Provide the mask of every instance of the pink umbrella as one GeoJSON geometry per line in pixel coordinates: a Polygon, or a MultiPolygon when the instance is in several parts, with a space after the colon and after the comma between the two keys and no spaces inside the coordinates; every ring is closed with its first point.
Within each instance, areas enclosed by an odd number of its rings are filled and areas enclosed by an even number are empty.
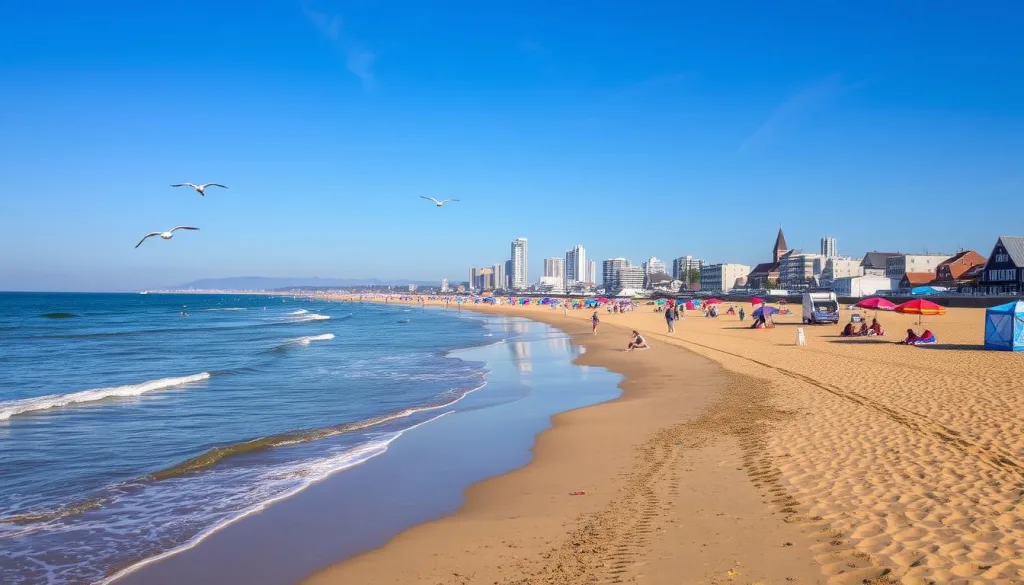
{"type": "Polygon", "coordinates": [[[865,299],[855,304],[855,307],[864,309],[885,310],[893,310],[896,306],[895,304],[883,298],[877,297],[865,299]]]}
{"type": "Polygon", "coordinates": [[[712,298],[705,301],[704,300],[704,304],[719,304],[723,301],[717,298],[712,298]]]}
{"type": "Polygon", "coordinates": [[[758,297],[752,297],[750,300],[751,305],[760,305],[765,303],[766,302],[762,299],[758,297]]]}

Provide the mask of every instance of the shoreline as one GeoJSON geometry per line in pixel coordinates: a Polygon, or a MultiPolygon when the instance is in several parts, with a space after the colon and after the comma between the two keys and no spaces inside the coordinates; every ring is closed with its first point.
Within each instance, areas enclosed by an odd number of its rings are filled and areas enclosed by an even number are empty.
{"type": "Polygon", "coordinates": [[[525,464],[530,459],[529,447],[536,434],[548,426],[549,415],[617,397],[619,376],[570,364],[577,351],[566,334],[550,326],[525,319],[481,316],[495,335],[512,339],[453,349],[449,355],[472,361],[485,361],[490,372],[484,389],[463,395],[456,408],[445,408],[425,426],[407,430],[409,436],[390,444],[386,453],[328,477],[285,499],[208,536],[203,543],[144,566],[114,581],[119,584],[198,583],[244,582],[249,583],[293,583],[313,571],[343,558],[379,546],[404,528],[445,515],[460,506],[464,487],[525,464]],[[589,377],[597,384],[581,393],[564,391],[580,376],[589,377]],[[516,379],[534,377],[541,385],[529,389],[516,379]],[[270,550],[255,563],[248,550],[270,550]],[[412,510],[406,510],[403,498],[422,502],[412,510]],[[427,478],[433,469],[445,469],[443,478],[427,478]],[[338,524],[350,524],[353,529],[339,535],[338,524]],[[479,452],[486,444],[496,441],[486,453],[479,452]],[[301,524],[307,529],[295,533],[294,524],[301,524]],[[442,454],[457,461],[435,460],[442,454]],[[479,420],[496,419],[482,427],[479,420]],[[303,560],[311,554],[320,561],[303,560]],[[282,533],[289,533],[291,537],[280,541],[282,533]],[[494,435],[501,428],[505,434],[494,435]]]}
{"type": "Polygon", "coordinates": [[[821,571],[810,550],[821,542],[814,531],[774,515],[779,506],[763,504],[762,495],[748,477],[760,472],[755,451],[763,445],[763,425],[783,415],[766,403],[767,386],[753,379],[732,374],[713,361],[677,347],[661,345],[656,351],[622,352],[629,329],[609,324],[593,337],[585,320],[550,310],[524,311],[514,307],[471,305],[466,310],[532,319],[563,330],[587,351],[573,363],[601,367],[623,375],[620,398],[552,416],[551,427],[537,436],[531,461],[524,466],[468,487],[465,504],[449,516],[408,528],[381,547],[320,570],[302,582],[306,585],[333,585],[345,583],[579,583],[602,579],[624,582],[641,578],[658,582],[702,582],[716,576],[743,575],[772,582],[824,583],[821,571]],[[658,536],[692,523],[702,526],[698,540],[716,540],[708,535],[729,532],[729,538],[665,550],[658,536]],[[731,466],[728,473],[714,473],[726,462],[731,466]],[[775,534],[769,544],[757,533],[775,534]],[[710,506],[725,511],[708,514],[710,506]]]}

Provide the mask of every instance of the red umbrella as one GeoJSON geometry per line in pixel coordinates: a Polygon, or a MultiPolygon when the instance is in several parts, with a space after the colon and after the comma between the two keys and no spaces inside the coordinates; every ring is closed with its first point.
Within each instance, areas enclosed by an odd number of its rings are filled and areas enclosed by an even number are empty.
{"type": "Polygon", "coordinates": [[[855,307],[864,309],[885,310],[893,310],[896,306],[895,304],[883,298],[877,297],[865,299],[855,304],[855,307]]]}
{"type": "Polygon", "coordinates": [[[903,314],[919,315],[919,325],[921,322],[920,316],[929,315],[944,315],[947,309],[935,303],[924,299],[916,299],[893,307],[893,311],[903,314]]]}
{"type": "Polygon", "coordinates": [[[723,301],[717,298],[712,298],[705,301],[704,300],[704,304],[710,304],[708,305],[715,304],[719,304],[723,301]]]}
{"type": "Polygon", "coordinates": [[[766,302],[762,299],[758,297],[752,297],[750,300],[750,304],[753,305],[760,305],[765,303],[766,302]]]}

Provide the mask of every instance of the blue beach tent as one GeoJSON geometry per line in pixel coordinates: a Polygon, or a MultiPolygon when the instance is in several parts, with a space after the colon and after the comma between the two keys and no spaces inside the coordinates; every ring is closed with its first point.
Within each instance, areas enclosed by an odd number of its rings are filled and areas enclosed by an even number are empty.
{"type": "Polygon", "coordinates": [[[1024,351],[1024,301],[1013,301],[1002,305],[991,307],[986,310],[985,323],[984,348],[988,349],[1010,351],[1024,351]]]}

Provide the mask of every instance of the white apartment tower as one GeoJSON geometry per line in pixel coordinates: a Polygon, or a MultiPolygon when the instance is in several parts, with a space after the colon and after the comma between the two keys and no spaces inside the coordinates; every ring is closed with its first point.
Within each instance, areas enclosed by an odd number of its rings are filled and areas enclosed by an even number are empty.
{"type": "Polygon", "coordinates": [[[565,253],[565,271],[564,275],[567,289],[571,287],[571,283],[585,281],[587,266],[585,249],[580,243],[565,253]]]}
{"type": "Polygon", "coordinates": [[[648,275],[662,273],[666,273],[666,266],[664,262],[658,258],[652,256],[643,265],[645,275],[648,275]]]}
{"type": "Polygon", "coordinates": [[[449,291],[449,283],[448,279],[442,279],[440,285],[440,291],[441,293],[445,293],[449,291]]]}
{"type": "Polygon", "coordinates": [[[585,281],[588,283],[595,284],[596,282],[596,262],[591,260],[587,264],[587,269],[585,281]]]}
{"type": "Polygon", "coordinates": [[[505,263],[497,263],[492,266],[494,285],[495,290],[503,290],[507,288],[507,281],[505,271],[505,263]]]}
{"type": "Polygon", "coordinates": [[[512,271],[510,276],[511,282],[511,288],[514,290],[525,290],[528,286],[527,261],[527,238],[517,238],[511,242],[511,255],[510,259],[512,271]]]}
{"type": "Polygon", "coordinates": [[[821,257],[830,258],[838,257],[837,242],[834,237],[824,237],[820,239],[821,257]]]}
{"type": "Polygon", "coordinates": [[[673,278],[684,282],[690,284],[688,277],[691,270],[695,269],[699,271],[703,265],[703,261],[688,255],[686,256],[677,258],[673,260],[673,265],[672,274],[673,278]]]}
{"type": "Polygon", "coordinates": [[[618,275],[621,270],[632,265],[628,259],[620,258],[607,259],[602,262],[602,284],[606,292],[610,294],[618,285],[618,275]]]}
{"type": "Polygon", "coordinates": [[[561,281],[565,281],[565,264],[563,258],[554,257],[544,259],[544,277],[557,278],[561,281]]]}

